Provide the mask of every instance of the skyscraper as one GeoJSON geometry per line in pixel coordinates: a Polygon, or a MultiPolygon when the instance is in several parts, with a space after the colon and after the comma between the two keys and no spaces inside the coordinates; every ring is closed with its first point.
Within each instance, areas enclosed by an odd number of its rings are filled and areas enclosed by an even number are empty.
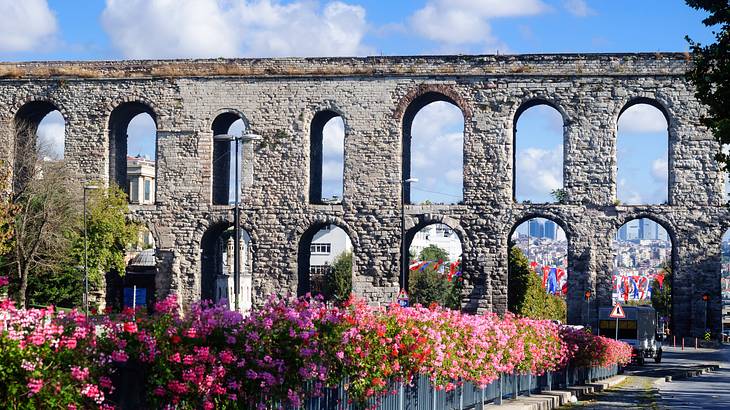
{"type": "Polygon", "coordinates": [[[529,234],[531,237],[540,238],[544,237],[544,226],[542,222],[536,219],[533,219],[529,221],[529,234]]]}
{"type": "Polygon", "coordinates": [[[628,239],[628,232],[627,234],[628,229],[627,224],[623,224],[618,231],[618,240],[623,241],[629,240],[628,239]]]}
{"type": "Polygon", "coordinates": [[[556,226],[555,222],[548,220],[544,222],[544,237],[553,240],[557,239],[556,238],[556,226]]]}

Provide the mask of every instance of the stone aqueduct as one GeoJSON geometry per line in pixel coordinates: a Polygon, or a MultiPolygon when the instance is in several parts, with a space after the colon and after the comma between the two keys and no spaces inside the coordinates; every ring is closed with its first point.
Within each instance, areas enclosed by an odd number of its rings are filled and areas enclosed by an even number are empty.
{"type": "Polygon", "coordinates": [[[0,157],[12,162],[18,140],[13,126],[18,118],[38,121],[50,110],[58,109],[65,118],[65,160],[81,181],[119,180],[127,148],[119,148],[118,128],[139,112],[150,112],[157,125],[157,203],[132,207],[132,217],[148,225],[156,238],[158,294],[177,293],[184,305],[201,297],[201,243],[206,233],[229,226],[233,219],[230,205],[213,205],[213,122],[243,118],[248,127],[266,138],[244,144],[241,224],[252,236],[254,304],[272,293],[297,292],[299,238],[325,224],[336,223],[350,235],[354,248],[354,292],[374,303],[392,301],[399,287],[401,191],[396,181],[401,179],[404,147],[415,111],[438,99],[456,104],[465,115],[463,203],[455,205],[406,205],[408,232],[435,221],[449,224],[461,237],[466,286],[462,305],[469,310],[505,310],[507,301],[507,251],[509,234],[521,222],[536,215],[551,218],[560,224],[568,236],[569,282],[569,322],[584,323],[588,311],[582,297],[585,289],[595,289],[599,303],[592,305],[594,319],[597,305],[609,305],[613,254],[610,243],[620,225],[636,217],[649,217],[667,229],[673,242],[675,334],[700,333],[706,316],[701,294],[710,293],[708,320],[714,331],[720,327],[720,236],[730,225],[722,194],[722,175],[713,157],[718,145],[699,121],[703,109],[683,75],[689,64],[684,54],[601,54],[577,55],[468,56],[33,63],[0,64],[0,157]],[[617,118],[624,109],[637,102],[653,104],[666,115],[669,126],[669,203],[649,206],[615,206],[617,118]],[[568,198],[563,204],[523,204],[513,200],[513,126],[521,111],[537,103],[548,103],[564,117],[564,186],[568,198]],[[310,129],[316,114],[325,110],[341,115],[345,124],[344,197],[341,205],[309,203],[310,129]]]}

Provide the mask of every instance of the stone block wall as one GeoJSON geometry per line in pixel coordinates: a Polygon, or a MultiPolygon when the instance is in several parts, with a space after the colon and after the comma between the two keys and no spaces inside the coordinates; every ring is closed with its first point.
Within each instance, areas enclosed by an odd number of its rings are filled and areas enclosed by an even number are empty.
{"type": "Polygon", "coordinates": [[[623,222],[639,217],[650,217],[667,229],[673,241],[675,333],[698,334],[704,325],[703,292],[714,296],[708,310],[712,329],[720,330],[720,238],[730,224],[722,199],[722,176],[713,157],[718,145],[698,121],[703,111],[684,75],[689,63],[684,54],[603,54],[589,55],[462,56],[38,63],[0,64],[0,70],[15,73],[0,80],[0,157],[13,162],[15,143],[14,118],[23,105],[47,100],[61,111],[66,121],[65,160],[81,181],[109,181],[110,147],[109,116],[123,102],[142,102],[154,112],[157,125],[157,204],[131,207],[134,218],[147,224],[157,239],[159,267],[157,283],[160,295],[176,293],[185,305],[199,300],[201,289],[201,241],[207,230],[229,225],[234,220],[230,206],[212,204],[213,149],[211,124],[219,114],[230,112],[241,116],[252,131],[264,136],[263,141],[246,142],[241,221],[252,238],[254,305],[272,293],[296,293],[298,239],[313,225],[334,222],[350,234],[354,248],[354,292],[377,304],[391,302],[399,289],[401,194],[399,183],[402,169],[402,125],[408,106],[427,93],[457,104],[464,114],[464,204],[444,206],[406,205],[407,228],[434,222],[448,223],[461,236],[466,287],[462,305],[471,311],[505,311],[507,300],[507,248],[509,235],[520,222],[535,216],[552,218],[562,226],[568,236],[569,322],[583,323],[589,313],[582,296],[586,288],[596,289],[598,303],[590,307],[594,319],[599,305],[609,305],[613,255],[610,242],[623,222]],[[649,102],[661,108],[669,122],[669,204],[647,206],[615,206],[617,120],[623,109],[634,102],[649,102]],[[564,184],[568,200],[563,204],[526,204],[513,201],[513,130],[519,108],[539,100],[557,108],[564,118],[564,184]],[[309,204],[309,127],[316,112],[330,110],[340,113],[345,124],[344,197],[341,204],[309,204]]]}

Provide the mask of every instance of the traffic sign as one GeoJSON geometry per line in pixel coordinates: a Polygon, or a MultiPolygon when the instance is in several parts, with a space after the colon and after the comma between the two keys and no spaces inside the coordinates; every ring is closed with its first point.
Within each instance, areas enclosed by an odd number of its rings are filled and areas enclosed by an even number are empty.
{"type": "Polygon", "coordinates": [[[611,318],[621,319],[625,318],[625,313],[620,304],[621,303],[616,303],[616,304],[613,308],[609,316],[611,318]]]}
{"type": "Polygon", "coordinates": [[[397,299],[398,304],[402,307],[408,307],[409,303],[409,297],[405,289],[400,289],[397,299]]]}

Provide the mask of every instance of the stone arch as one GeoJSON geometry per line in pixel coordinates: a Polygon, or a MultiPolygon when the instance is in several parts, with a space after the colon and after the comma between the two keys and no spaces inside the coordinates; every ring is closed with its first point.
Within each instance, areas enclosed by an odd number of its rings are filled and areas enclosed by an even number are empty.
{"type": "Polygon", "coordinates": [[[560,141],[563,147],[562,160],[560,167],[562,174],[561,189],[565,189],[565,180],[566,136],[565,127],[569,124],[570,120],[568,115],[562,105],[547,97],[539,95],[524,98],[520,103],[514,106],[512,117],[512,187],[512,193],[513,201],[518,202],[518,174],[519,162],[517,157],[518,151],[518,137],[517,126],[522,114],[534,107],[545,106],[550,108],[559,114],[562,120],[561,140],[560,141]]]}
{"type": "MultiPolygon", "coordinates": [[[[602,298],[612,302],[613,294],[614,280],[613,276],[619,271],[617,260],[620,250],[618,247],[619,242],[630,240],[626,238],[621,239],[621,229],[633,221],[649,220],[661,227],[666,232],[671,250],[668,261],[675,282],[672,288],[671,298],[674,306],[672,316],[674,316],[678,306],[674,302],[678,294],[677,289],[677,285],[678,249],[677,234],[672,223],[668,220],[660,215],[644,212],[637,212],[624,215],[616,219],[612,232],[612,261],[611,288],[608,295],[602,298]]],[[[642,229],[640,224],[639,232],[642,229]]]]}
{"type": "MultiPolygon", "coordinates": [[[[155,147],[157,143],[158,122],[157,115],[151,106],[138,100],[132,100],[117,105],[111,112],[109,116],[108,126],[109,134],[109,179],[110,183],[116,183],[125,193],[130,194],[127,172],[128,142],[128,127],[133,118],[140,114],[146,114],[150,116],[155,125],[156,130],[155,141],[155,147]]],[[[155,163],[156,165],[157,157],[157,149],[155,149],[155,163]]],[[[155,164],[155,180],[156,182],[157,168],[155,164]]]]}
{"type": "MultiPolygon", "coordinates": [[[[565,235],[565,264],[563,274],[565,277],[565,283],[569,288],[574,285],[574,280],[571,279],[572,275],[573,264],[570,258],[571,234],[568,229],[568,225],[559,215],[549,215],[548,213],[534,212],[530,212],[520,217],[511,225],[507,238],[508,247],[507,252],[508,259],[511,251],[510,245],[513,237],[520,226],[535,219],[543,219],[556,225],[565,235]]],[[[559,266],[556,266],[556,279],[560,284],[561,280],[559,266]]],[[[567,303],[569,300],[567,292],[563,293],[562,288],[557,291],[565,297],[567,303]]],[[[510,285],[508,275],[507,282],[508,295],[510,285]]],[[[527,254],[525,256],[529,259],[531,255],[527,254]]],[[[528,225],[528,232],[532,228],[528,225]]],[[[548,273],[552,274],[552,269],[548,273]]],[[[557,236],[557,230],[554,234],[557,236]]],[[[518,246],[516,243],[514,246],[518,246]]]]}
{"type": "MultiPolygon", "coordinates": [[[[456,235],[459,245],[460,254],[455,256],[453,260],[449,259],[450,264],[460,260],[459,270],[462,272],[465,256],[470,250],[467,239],[467,233],[456,219],[445,215],[435,214],[421,214],[414,218],[408,218],[407,220],[405,236],[406,252],[410,253],[415,241],[419,239],[417,235],[422,232],[427,228],[434,226],[428,233],[443,234],[442,238],[446,238],[447,231],[438,232],[439,225],[443,225],[456,235]]],[[[402,288],[411,292],[411,282],[412,276],[410,268],[410,257],[409,262],[404,268],[402,282],[402,288]]],[[[435,245],[450,254],[453,249],[448,249],[449,241],[439,244],[438,236],[435,238],[420,238],[421,241],[425,240],[428,245],[435,245]]]]}
{"type": "MultiPolygon", "coordinates": [[[[220,141],[212,140],[212,148],[211,167],[212,171],[211,198],[212,205],[229,205],[231,165],[231,147],[232,143],[229,141],[220,141]]],[[[216,135],[227,134],[234,123],[240,120],[243,122],[245,130],[249,128],[248,121],[239,111],[230,109],[218,110],[218,114],[211,123],[212,137],[216,135]]]]}
{"type": "Polygon", "coordinates": [[[13,118],[13,189],[17,192],[23,187],[35,171],[38,153],[36,149],[37,135],[38,128],[42,120],[50,113],[56,111],[60,112],[64,120],[64,133],[68,125],[68,118],[60,108],[51,99],[29,99],[18,107],[13,118]]]}
{"type": "Polygon", "coordinates": [[[570,226],[563,217],[558,214],[541,211],[528,211],[514,219],[513,223],[509,226],[509,230],[507,233],[508,242],[517,228],[524,223],[529,221],[529,220],[537,218],[549,220],[557,224],[562,229],[566,236],[566,239],[570,244],[572,233],[570,226]]]}
{"type": "Polygon", "coordinates": [[[618,120],[623,113],[629,108],[635,105],[640,104],[644,104],[652,106],[660,111],[664,116],[666,120],[668,128],[669,130],[672,126],[673,122],[666,105],[662,102],[656,97],[636,96],[631,98],[624,104],[623,104],[615,115],[614,120],[614,124],[618,125],[618,120]]]}
{"type": "MultiPolygon", "coordinates": [[[[398,104],[395,111],[395,117],[401,121],[401,179],[404,181],[411,178],[411,162],[412,153],[411,149],[413,121],[420,110],[432,103],[441,101],[451,104],[460,110],[463,118],[465,140],[467,132],[466,125],[471,117],[471,113],[465,101],[451,86],[440,84],[425,84],[409,92],[398,104]]],[[[403,188],[403,195],[402,202],[411,204],[411,185],[406,183],[403,188]]],[[[464,153],[465,141],[462,141],[462,165],[465,157],[464,153]]],[[[462,201],[463,199],[463,169],[462,171],[462,201]]]]}
{"type": "MultiPolygon", "coordinates": [[[[353,256],[357,255],[359,247],[358,237],[350,227],[342,219],[335,217],[328,217],[324,218],[318,218],[306,224],[299,224],[293,233],[297,241],[296,260],[297,284],[296,283],[297,296],[302,296],[311,292],[310,273],[310,260],[311,256],[310,249],[311,244],[314,237],[319,231],[328,226],[333,225],[343,230],[349,240],[352,247],[353,256]]],[[[353,257],[352,276],[354,280],[357,270],[353,257]]]]}
{"type": "MultiPolygon", "coordinates": [[[[342,111],[336,107],[329,107],[315,112],[309,123],[309,146],[310,150],[309,161],[309,203],[316,204],[321,204],[325,202],[323,195],[324,175],[323,176],[324,156],[324,128],[329,121],[336,118],[340,118],[344,126],[343,147],[347,138],[347,134],[348,127],[346,118],[342,111]]],[[[344,168],[345,149],[343,149],[341,159],[344,168]]],[[[343,170],[343,177],[342,196],[344,196],[344,169],[343,170]]]]}

